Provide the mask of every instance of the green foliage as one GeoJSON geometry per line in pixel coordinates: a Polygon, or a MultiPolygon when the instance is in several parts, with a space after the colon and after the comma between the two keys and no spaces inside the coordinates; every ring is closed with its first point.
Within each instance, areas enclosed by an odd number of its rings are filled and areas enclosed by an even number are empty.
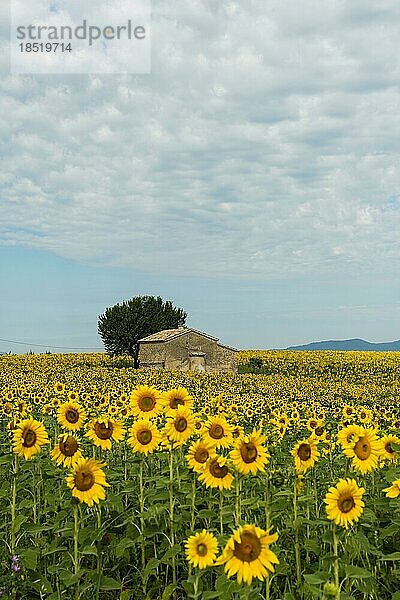
{"type": "Polygon", "coordinates": [[[120,355],[127,354],[133,357],[135,369],[139,366],[138,362],[139,340],[144,337],[165,329],[176,328],[185,324],[187,313],[182,309],[174,307],[171,301],[163,301],[161,297],[147,296],[137,296],[131,299],[107,308],[103,314],[98,317],[98,332],[101,337],[107,352],[113,355],[120,355]]]}

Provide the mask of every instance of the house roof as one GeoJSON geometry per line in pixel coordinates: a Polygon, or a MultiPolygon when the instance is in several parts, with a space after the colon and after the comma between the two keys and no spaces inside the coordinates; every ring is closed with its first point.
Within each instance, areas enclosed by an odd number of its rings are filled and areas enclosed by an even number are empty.
{"type": "Polygon", "coordinates": [[[170,329],[163,330],[145,337],[139,340],[140,343],[145,342],[164,342],[169,341],[178,337],[186,334],[189,332],[194,332],[211,340],[218,341],[218,338],[214,337],[210,335],[193,328],[181,327],[180,328],[170,329]]]}
{"type": "Polygon", "coordinates": [[[241,351],[231,346],[225,344],[219,343],[218,342],[218,346],[231,350],[236,352],[240,352],[241,351]]]}

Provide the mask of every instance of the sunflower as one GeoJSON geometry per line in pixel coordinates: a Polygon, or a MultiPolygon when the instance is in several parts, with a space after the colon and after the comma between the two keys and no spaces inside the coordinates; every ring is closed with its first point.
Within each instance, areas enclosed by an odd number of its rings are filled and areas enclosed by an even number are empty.
{"type": "Polygon", "coordinates": [[[64,434],[59,437],[59,441],[58,443],[51,452],[51,457],[58,465],[62,465],[69,468],[73,466],[73,465],[78,459],[82,458],[82,454],[79,447],[79,444],[76,438],[67,434],[64,434]]]}
{"type": "Polygon", "coordinates": [[[400,451],[393,448],[393,446],[400,446],[400,438],[394,435],[387,435],[380,439],[381,441],[382,456],[380,457],[392,462],[397,460],[400,455],[400,451]]]}
{"type": "Polygon", "coordinates": [[[318,447],[318,441],[312,437],[311,437],[306,440],[302,440],[297,443],[292,451],[292,455],[294,456],[295,466],[296,472],[300,473],[304,473],[308,470],[313,467],[316,461],[319,456],[318,447]]]}
{"type": "Polygon", "coordinates": [[[106,465],[94,459],[89,459],[81,458],[73,464],[73,473],[65,478],[68,486],[72,491],[72,495],[81,502],[85,502],[88,506],[92,507],[94,502],[99,503],[99,500],[105,499],[105,492],[104,487],[110,487],[106,480],[102,467],[106,465]]]}
{"type": "Polygon", "coordinates": [[[359,488],[355,480],[349,479],[340,479],[336,487],[330,487],[325,498],[327,517],[338,525],[347,528],[359,519],[363,511],[364,503],[362,500],[362,496],[365,491],[364,488],[359,488]]]}
{"type": "Polygon", "coordinates": [[[13,409],[13,407],[11,403],[9,402],[5,402],[4,407],[3,405],[3,410],[4,414],[9,415],[12,413],[13,409]]]}
{"type": "Polygon", "coordinates": [[[259,471],[264,471],[268,461],[269,455],[263,444],[266,439],[261,433],[255,429],[249,436],[240,436],[235,443],[234,449],[230,453],[230,457],[236,469],[241,473],[245,475],[250,473],[254,475],[259,471]]]}
{"type": "Polygon", "coordinates": [[[343,450],[348,447],[356,443],[361,436],[362,432],[362,428],[358,425],[351,424],[353,425],[348,425],[339,430],[337,436],[337,440],[341,445],[343,450]]]}
{"type": "Polygon", "coordinates": [[[203,531],[188,538],[185,544],[185,550],[187,559],[190,565],[202,569],[212,565],[215,561],[218,550],[218,542],[214,535],[203,529],[203,531]]]}
{"type": "Polygon", "coordinates": [[[16,405],[16,408],[20,418],[26,416],[28,408],[28,407],[27,403],[23,400],[19,400],[16,405]]]}
{"type": "Polygon", "coordinates": [[[261,581],[265,579],[269,576],[269,572],[274,572],[274,564],[279,564],[278,558],[270,549],[270,544],[274,542],[278,539],[278,533],[272,534],[253,525],[245,525],[241,527],[231,536],[226,545],[221,556],[217,559],[216,564],[225,564],[224,570],[229,578],[236,574],[238,583],[242,583],[251,584],[253,577],[257,577],[261,581]]]}
{"type": "Polygon", "coordinates": [[[77,402],[79,400],[79,396],[77,392],[73,391],[70,391],[68,394],[68,399],[73,402],[77,402]]]}
{"type": "Polygon", "coordinates": [[[162,395],[156,388],[145,385],[139,386],[130,394],[130,401],[131,411],[134,416],[144,417],[149,419],[161,413],[163,406],[162,395]]]}
{"type": "Polygon", "coordinates": [[[194,434],[198,435],[202,435],[202,434],[204,430],[204,422],[198,414],[194,413],[195,424],[194,425],[195,429],[194,434]]]}
{"type": "Polygon", "coordinates": [[[230,489],[233,481],[233,476],[230,471],[226,459],[222,455],[208,458],[203,471],[199,476],[199,480],[203,482],[209,488],[230,489]]]}
{"type": "Polygon", "coordinates": [[[41,447],[49,442],[47,431],[42,423],[34,419],[25,419],[27,420],[20,421],[13,431],[13,450],[18,456],[23,457],[27,460],[31,459],[41,451],[41,447]]]}
{"type": "Polygon", "coordinates": [[[378,465],[379,459],[382,453],[382,443],[377,437],[376,430],[370,429],[364,429],[360,427],[358,433],[358,439],[350,445],[350,444],[343,450],[344,454],[352,459],[352,467],[364,474],[364,473],[374,470],[378,465]]]}
{"type": "Polygon", "coordinates": [[[207,444],[207,443],[201,440],[199,440],[192,443],[189,449],[186,457],[189,467],[194,471],[198,473],[203,472],[206,463],[209,458],[216,456],[215,447],[207,444]]]}
{"type": "Polygon", "coordinates": [[[65,390],[65,386],[64,384],[60,382],[56,382],[54,385],[54,392],[58,394],[62,394],[65,390]]]}
{"type": "Polygon", "coordinates": [[[83,409],[77,402],[73,401],[69,401],[60,405],[58,411],[58,421],[61,426],[65,429],[72,431],[76,431],[82,428],[84,422],[86,418],[86,413],[83,409]]]}
{"type": "Polygon", "coordinates": [[[393,481],[391,486],[383,490],[386,494],[387,497],[393,499],[399,497],[400,497],[400,479],[393,481]]]}
{"type": "Polygon", "coordinates": [[[110,450],[112,447],[112,439],[117,442],[119,442],[124,438],[125,432],[121,421],[109,418],[99,418],[91,421],[89,425],[89,429],[86,435],[96,446],[100,447],[104,450],[110,450]]]}
{"type": "Polygon", "coordinates": [[[192,411],[193,405],[193,399],[185,388],[179,387],[163,393],[162,398],[164,405],[165,412],[168,416],[172,416],[175,412],[180,406],[184,406],[192,411]]]}
{"type": "Polygon", "coordinates": [[[182,406],[174,411],[173,416],[167,417],[167,421],[165,427],[165,433],[169,440],[180,446],[184,444],[191,436],[195,430],[195,418],[192,412],[187,408],[182,406]]]}
{"type": "Polygon", "coordinates": [[[232,428],[223,416],[216,416],[208,419],[205,425],[203,435],[203,439],[217,448],[225,448],[231,445],[233,440],[232,435],[232,428]]]}
{"type": "Polygon", "coordinates": [[[360,407],[358,410],[358,417],[362,424],[367,424],[371,423],[373,416],[373,414],[371,410],[365,407],[360,407]]]}
{"type": "Polygon", "coordinates": [[[315,427],[312,433],[312,437],[318,442],[325,441],[327,437],[327,433],[324,424],[323,420],[319,420],[318,423],[317,427],[315,427]]]}
{"type": "Polygon", "coordinates": [[[161,434],[155,425],[150,421],[146,419],[140,419],[133,424],[129,431],[130,435],[127,442],[134,452],[139,452],[143,454],[148,454],[154,452],[161,440],[161,434]]]}
{"type": "Polygon", "coordinates": [[[345,405],[342,410],[343,417],[346,419],[351,419],[355,414],[355,409],[352,405],[346,404],[345,405]]]}

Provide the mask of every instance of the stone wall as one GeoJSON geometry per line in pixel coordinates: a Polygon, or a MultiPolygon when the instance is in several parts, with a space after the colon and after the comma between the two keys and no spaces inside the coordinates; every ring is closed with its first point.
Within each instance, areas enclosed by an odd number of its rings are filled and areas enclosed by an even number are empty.
{"type": "Polygon", "coordinates": [[[218,370],[224,372],[237,372],[237,366],[238,352],[222,346],[218,346],[218,359],[217,359],[219,367],[218,370]]]}
{"type": "Polygon", "coordinates": [[[139,363],[140,367],[156,368],[155,364],[160,364],[160,368],[165,368],[165,352],[164,343],[160,342],[152,342],[150,343],[141,343],[139,349],[139,363]]]}
{"type": "Polygon", "coordinates": [[[200,364],[204,362],[204,368],[206,372],[220,371],[221,372],[237,371],[237,352],[219,345],[217,341],[189,330],[188,332],[169,341],[161,342],[144,342],[140,343],[139,359],[141,367],[154,368],[164,368],[170,370],[190,370],[191,365],[198,363],[200,369],[200,364]],[[204,354],[204,360],[196,358],[204,354]]]}

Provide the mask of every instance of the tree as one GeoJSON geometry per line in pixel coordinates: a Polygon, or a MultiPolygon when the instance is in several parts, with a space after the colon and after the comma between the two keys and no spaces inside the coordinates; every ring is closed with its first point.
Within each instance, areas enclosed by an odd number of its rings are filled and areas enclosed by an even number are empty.
{"type": "Polygon", "coordinates": [[[113,355],[128,354],[134,358],[134,368],[138,368],[139,340],[164,329],[176,328],[185,324],[187,313],[182,309],[174,307],[171,301],[163,301],[161,297],[147,296],[137,296],[131,299],[107,308],[103,314],[99,316],[98,325],[98,332],[101,337],[107,352],[113,355]]]}

